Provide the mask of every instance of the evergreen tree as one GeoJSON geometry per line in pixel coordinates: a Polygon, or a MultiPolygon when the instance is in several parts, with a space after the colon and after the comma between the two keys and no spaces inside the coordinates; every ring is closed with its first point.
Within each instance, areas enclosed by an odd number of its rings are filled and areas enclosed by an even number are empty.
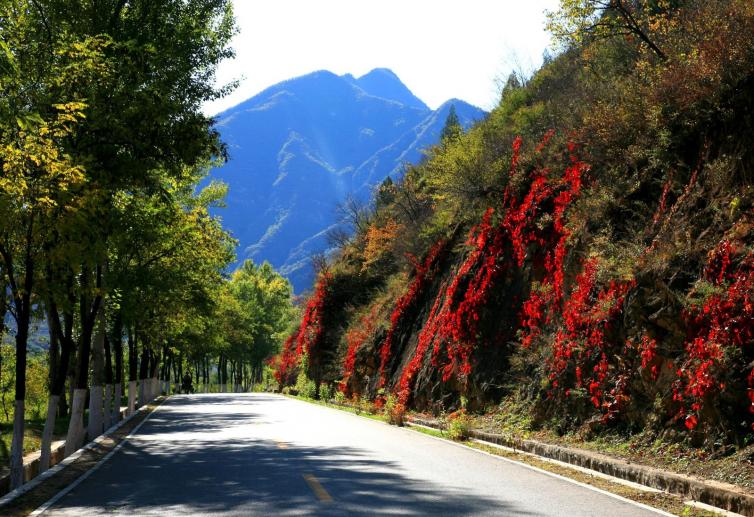
{"type": "Polygon", "coordinates": [[[451,105],[445,123],[445,125],[441,133],[441,142],[444,144],[455,140],[464,132],[456,112],[455,105],[451,105]]]}

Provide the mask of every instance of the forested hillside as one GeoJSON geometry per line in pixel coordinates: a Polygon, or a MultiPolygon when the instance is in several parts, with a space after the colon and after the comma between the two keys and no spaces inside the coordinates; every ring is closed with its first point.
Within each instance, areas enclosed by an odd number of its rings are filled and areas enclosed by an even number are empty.
{"type": "Polygon", "coordinates": [[[357,232],[320,271],[299,325],[275,361],[280,387],[295,385],[321,396],[340,390],[349,398],[370,399],[399,413],[407,409],[480,412],[515,405],[531,424],[565,430],[642,430],[699,444],[751,444],[754,434],[754,4],[748,0],[600,2],[563,0],[559,10],[549,14],[549,27],[560,50],[530,77],[511,76],[494,111],[467,132],[450,120],[439,143],[422,163],[408,169],[397,183],[383,185],[369,209],[352,215],[357,232]]]}

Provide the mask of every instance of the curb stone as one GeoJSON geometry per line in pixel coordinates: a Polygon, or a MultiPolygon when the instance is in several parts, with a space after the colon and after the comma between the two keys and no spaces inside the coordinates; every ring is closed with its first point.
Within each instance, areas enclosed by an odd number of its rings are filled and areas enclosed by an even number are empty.
{"type": "MultiPolygon", "coordinates": [[[[501,435],[474,430],[468,432],[472,438],[574,465],[677,495],[722,509],[749,517],[754,517],[754,495],[745,492],[740,488],[726,483],[700,479],[622,460],[598,453],[544,443],[533,440],[514,440],[501,435]]],[[[442,425],[437,421],[408,416],[406,421],[442,431],[442,425]]]]}

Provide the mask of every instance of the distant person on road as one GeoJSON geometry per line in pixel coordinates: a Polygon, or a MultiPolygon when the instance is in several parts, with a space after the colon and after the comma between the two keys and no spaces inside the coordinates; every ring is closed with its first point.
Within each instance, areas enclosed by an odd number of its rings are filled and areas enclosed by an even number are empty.
{"type": "Polygon", "coordinates": [[[194,392],[192,382],[192,375],[188,371],[183,377],[181,391],[186,394],[191,394],[194,392]]]}

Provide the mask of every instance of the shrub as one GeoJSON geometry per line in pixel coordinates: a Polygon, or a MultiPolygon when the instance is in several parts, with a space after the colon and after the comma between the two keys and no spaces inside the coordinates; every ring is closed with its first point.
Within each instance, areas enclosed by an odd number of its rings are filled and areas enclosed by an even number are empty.
{"type": "Polygon", "coordinates": [[[384,412],[387,418],[388,423],[392,425],[403,426],[404,424],[404,417],[406,409],[404,404],[400,403],[398,399],[395,395],[391,394],[386,397],[384,407],[384,412]]]}
{"type": "Polygon", "coordinates": [[[469,438],[471,427],[471,419],[465,409],[460,409],[448,415],[447,422],[447,431],[450,438],[454,440],[462,441],[469,438]]]}
{"type": "Polygon", "coordinates": [[[306,398],[314,398],[316,394],[316,386],[314,382],[310,379],[309,379],[304,371],[301,371],[298,375],[294,389],[297,391],[298,396],[306,398]]]}

